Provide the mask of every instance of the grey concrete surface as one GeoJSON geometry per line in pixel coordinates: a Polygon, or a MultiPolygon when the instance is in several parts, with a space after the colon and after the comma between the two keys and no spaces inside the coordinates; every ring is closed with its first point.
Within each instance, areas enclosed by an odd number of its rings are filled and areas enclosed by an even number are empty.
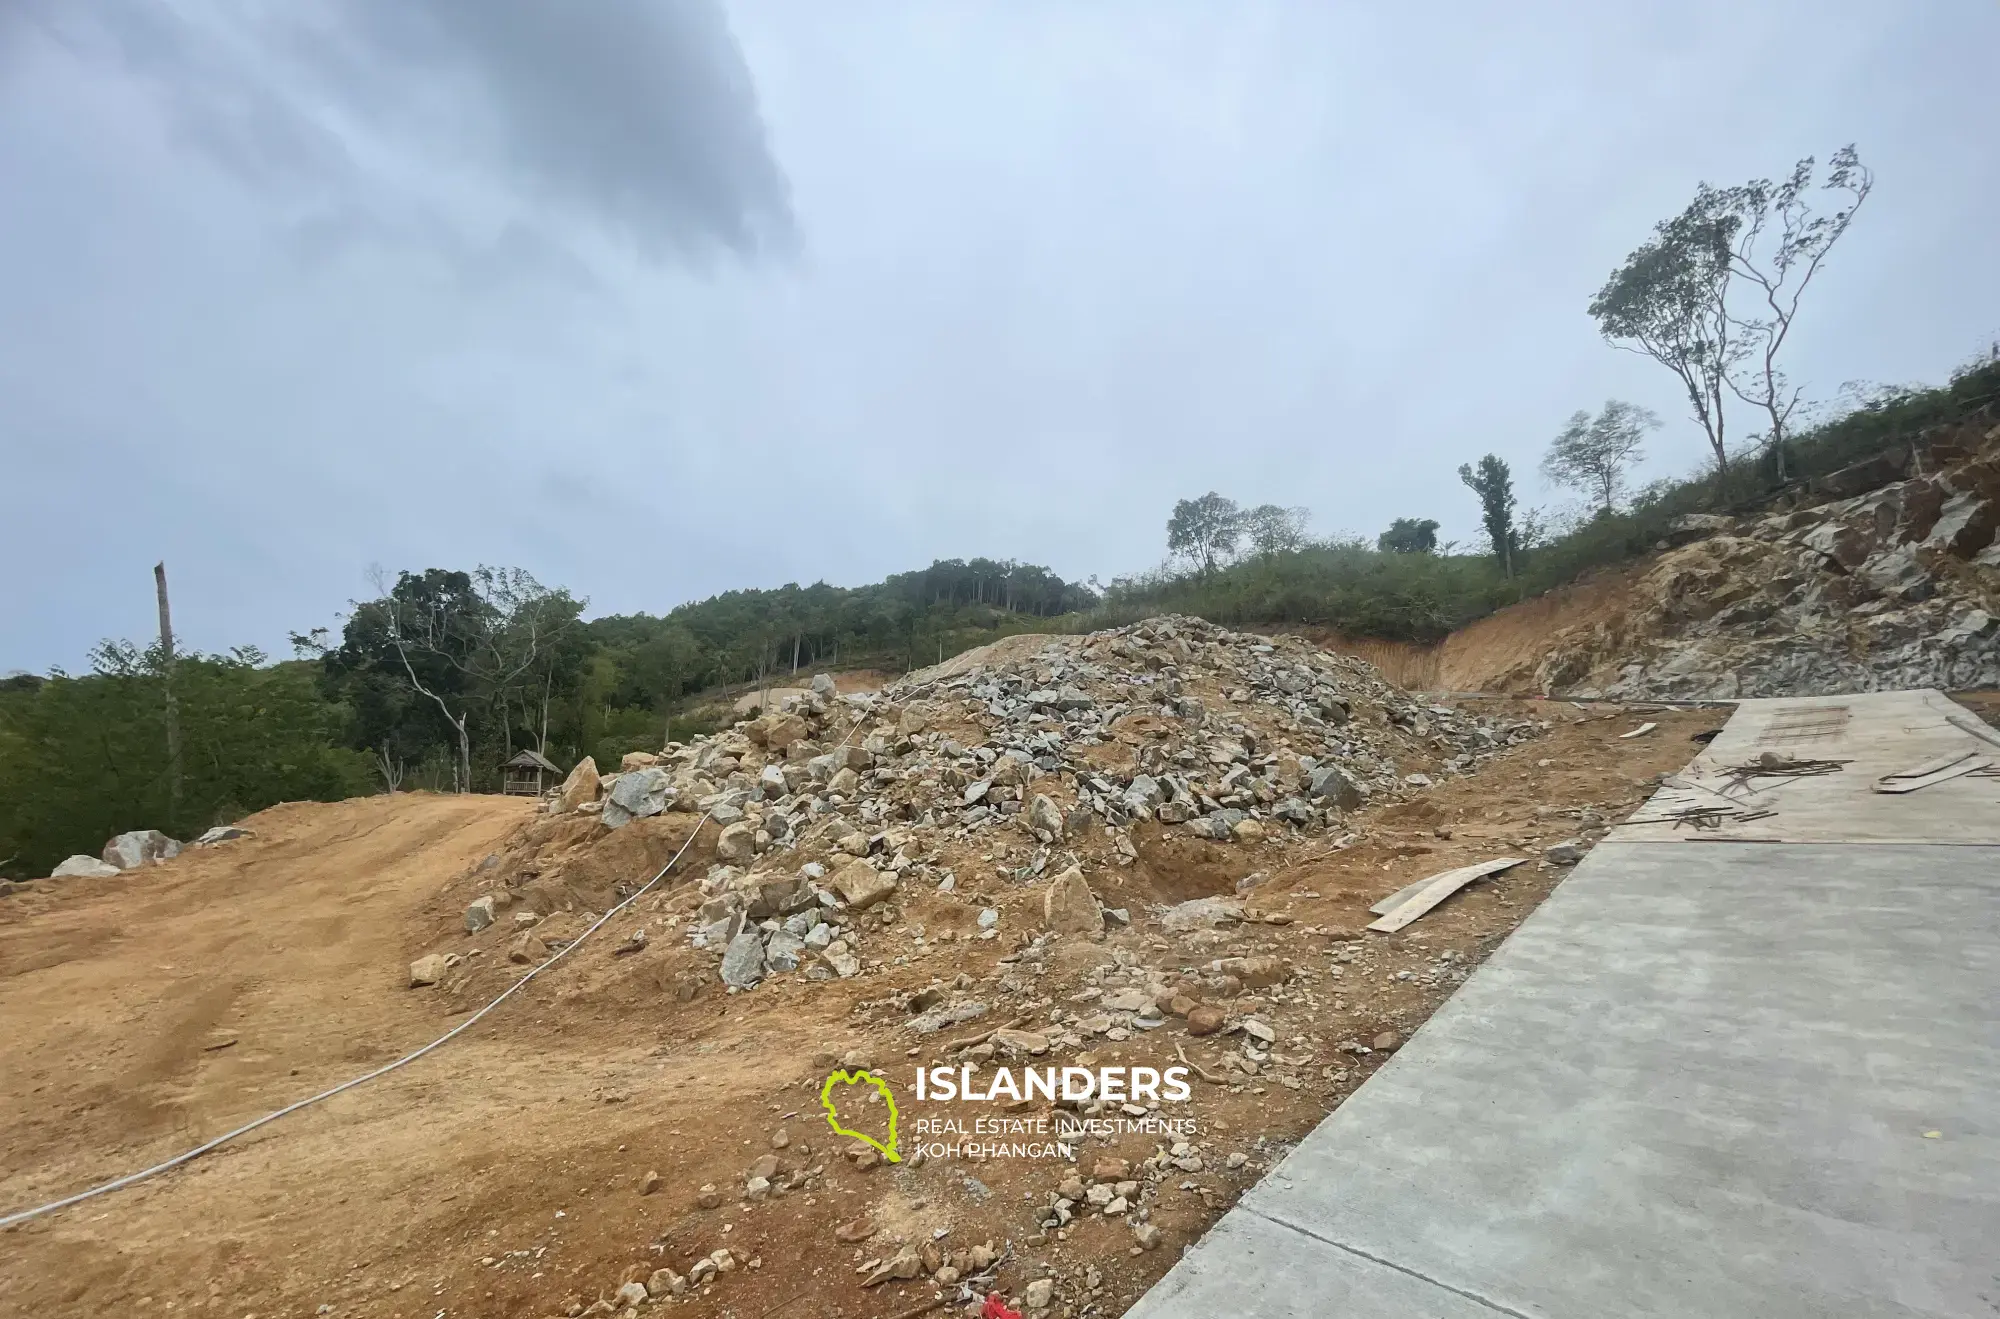
{"type": "Polygon", "coordinates": [[[1601,844],[1404,1048],[1240,1202],[1129,1314],[1137,1319],[1243,1316],[1532,1316],[1536,1319],[1615,1319],[1620,1316],[1997,1316],[2000,1302],[2000,846],[1611,843],[1601,844]]]}
{"type": "Polygon", "coordinates": [[[1877,794],[1874,782],[1947,753],[1966,752],[2000,757],[2000,732],[1975,733],[1984,726],[1969,712],[1935,690],[1916,690],[1843,696],[1747,700],[1740,703],[1722,732],[1676,780],[1687,787],[1664,787],[1634,818],[1646,820],[1680,807],[1722,805],[1716,793],[1726,790],[1742,805],[1772,811],[1766,818],[1727,823],[1718,832],[1701,834],[1662,823],[1620,824],[1611,835],[1618,841],[1708,842],[1731,837],[1791,843],[1959,843],[2000,845],[2000,777],[1979,773],[1937,783],[1908,794],[1877,794]],[[1760,778],[1740,786],[1729,783],[1729,769],[1753,763],[1766,751],[1793,758],[1846,761],[1840,773],[1794,779],[1760,778]]]}

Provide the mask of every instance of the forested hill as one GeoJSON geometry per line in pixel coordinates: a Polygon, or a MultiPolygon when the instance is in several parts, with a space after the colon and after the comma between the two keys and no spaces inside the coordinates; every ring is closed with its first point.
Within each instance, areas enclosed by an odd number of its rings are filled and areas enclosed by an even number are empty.
{"type": "Polygon", "coordinates": [[[1020,630],[1031,621],[1089,610],[1099,602],[1091,589],[1062,579],[1043,567],[1007,561],[953,559],[853,589],[819,584],[733,591],[672,609],[667,615],[612,615],[584,624],[585,633],[617,659],[625,685],[617,694],[622,705],[677,698],[709,687],[832,665],[875,663],[898,669],[935,661],[940,651],[955,652],[999,632],[1020,630]]]}
{"type": "Polygon", "coordinates": [[[146,826],[183,839],[281,800],[340,798],[390,787],[498,790],[503,762],[522,749],[534,749],[565,769],[586,753],[613,767],[625,751],[654,748],[696,726],[681,712],[693,694],[831,666],[905,669],[1096,606],[1096,594],[1037,565],[976,559],[943,561],[863,587],[799,586],[734,591],[653,614],[583,619],[586,602],[515,569],[405,571],[377,598],[356,603],[341,624],[294,634],[299,659],[276,663],[251,648],[213,656],[113,640],[93,650],[90,674],[14,675],[0,688],[0,877],[39,877],[72,852],[95,854],[110,834],[146,826]]]}

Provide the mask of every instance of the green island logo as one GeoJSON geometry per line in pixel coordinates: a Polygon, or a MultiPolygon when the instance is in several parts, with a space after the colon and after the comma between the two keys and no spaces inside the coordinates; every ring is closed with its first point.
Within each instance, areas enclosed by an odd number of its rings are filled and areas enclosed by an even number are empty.
{"type": "Polygon", "coordinates": [[[863,1142],[880,1152],[889,1163],[901,1162],[898,1151],[898,1112],[895,1098],[887,1082],[866,1070],[855,1071],[837,1070],[828,1076],[820,1091],[820,1100],[828,1125],[835,1134],[863,1142]],[[886,1144],[864,1133],[848,1129],[840,1124],[832,1098],[836,1083],[844,1085],[870,1084],[875,1088],[886,1105],[888,1113],[888,1136],[886,1144]]]}

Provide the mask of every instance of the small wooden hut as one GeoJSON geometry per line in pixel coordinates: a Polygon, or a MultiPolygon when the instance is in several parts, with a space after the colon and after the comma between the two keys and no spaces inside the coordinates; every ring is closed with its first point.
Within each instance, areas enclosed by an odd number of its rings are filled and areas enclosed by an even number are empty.
{"type": "Polygon", "coordinates": [[[504,794],[540,797],[545,789],[547,778],[553,777],[559,780],[563,772],[542,755],[531,749],[524,749],[504,764],[504,794]]]}

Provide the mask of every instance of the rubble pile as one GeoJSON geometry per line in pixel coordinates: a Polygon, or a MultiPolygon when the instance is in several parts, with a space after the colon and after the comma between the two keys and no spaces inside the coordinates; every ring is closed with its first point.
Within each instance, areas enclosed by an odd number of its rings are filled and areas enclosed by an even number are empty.
{"type": "Polygon", "coordinates": [[[1898,450],[1825,479],[1829,502],[1749,519],[1702,514],[1680,520],[1675,538],[1689,543],[1669,549],[1636,583],[1625,606],[1555,635],[1538,662],[1497,682],[1502,688],[1608,699],[1730,699],[1932,687],[1948,691],[2000,686],[2000,429],[1995,426],[1975,449],[1934,443],[1918,451],[1898,450]]]}
{"type": "MultiPolygon", "coordinates": [[[[1421,702],[1381,680],[1364,661],[1327,653],[1301,639],[1236,633],[1196,618],[1172,616],[1085,636],[1015,637],[903,678],[878,693],[838,694],[829,675],[723,733],[628,756],[612,776],[585,760],[544,803],[551,815],[596,813],[608,829],[667,812],[705,814],[717,824],[716,857],[684,926],[689,943],[720,952],[720,978],[740,990],[781,972],[828,980],[860,973],[862,938],[894,920],[885,904],[907,885],[953,894],[966,851],[1029,853],[1007,876],[1020,884],[1046,883],[1043,924],[1053,931],[1087,934],[1131,919],[1128,911],[1101,911],[1081,873],[1086,865],[1129,865],[1139,856],[1132,831],[1148,825],[1242,848],[1340,829],[1344,815],[1372,796],[1419,789],[1542,731],[1533,721],[1492,722],[1421,702]]],[[[995,938],[996,912],[985,911],[976,938],[995,938]]]]}

